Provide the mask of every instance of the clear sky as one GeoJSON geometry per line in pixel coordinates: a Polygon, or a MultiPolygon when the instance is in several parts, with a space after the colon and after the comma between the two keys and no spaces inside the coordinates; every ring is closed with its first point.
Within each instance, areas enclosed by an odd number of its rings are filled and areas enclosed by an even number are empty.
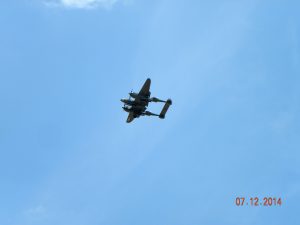
{"type": "MultiPolygon", "coordinates": [[[[7,225],[229,225],[266,225],[299,224],[300,192],[300,2],[295,0],[234,0],[212,1],[154,0],[7,0],[1,2],[0,15],[0,225],[7,225]],[[157,118],[139,118],[130,124],[126,123],[127,114],[122,111],[120,99],[127,97],[131,89],[138,91],[148,76],[152,79],[151,93],[155,96],[163,99],[172,98],[173,103],[164,121],[157,118]],[[282,206],[260,207],[247,206],[237,207],[234,200],[238,197],[282,197],[282,206]]],[[[162,105],[150,105],[149,111],[159,112],[162,105]]]]}

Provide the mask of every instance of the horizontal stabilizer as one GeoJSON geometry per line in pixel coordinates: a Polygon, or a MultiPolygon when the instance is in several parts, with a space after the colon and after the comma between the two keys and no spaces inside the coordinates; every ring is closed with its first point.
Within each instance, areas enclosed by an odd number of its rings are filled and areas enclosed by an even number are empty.
{"type": "Polygon", "coordinates": [[[172,105],[172,103],[171,99],[168,99],[165,104],[159,116],[159,118],[164,119],[165,117],[165,115],[170,105],[172,105]]]}

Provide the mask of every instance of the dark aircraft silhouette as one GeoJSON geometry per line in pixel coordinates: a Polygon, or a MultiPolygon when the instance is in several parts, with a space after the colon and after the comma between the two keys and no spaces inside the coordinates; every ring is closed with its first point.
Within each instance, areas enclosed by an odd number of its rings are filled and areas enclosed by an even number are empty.
{"type": "Polygon", "coordinates": [[[157,116],[162,119],[164,119],[167,111],[169,107],[172,103],[171,99],[166,100],[168,101],[161,100],[155,97],[150,97],[151,94],[150,89],[151,81],[149,77],[145,82],[139,93],[130,92],[129,95],[130,95],[129,99],[121,99],[121,103],[122,101],[124,103],[123,110],[129,113],[128,117],[126,121],[128,123],[132,122],[135,118],[137,118],[141,116],[157,116]],[[164,102],[165,104],[160,114],[157,114],[147,111],[146,110],[148,106],[149,102],[164,102]]]}

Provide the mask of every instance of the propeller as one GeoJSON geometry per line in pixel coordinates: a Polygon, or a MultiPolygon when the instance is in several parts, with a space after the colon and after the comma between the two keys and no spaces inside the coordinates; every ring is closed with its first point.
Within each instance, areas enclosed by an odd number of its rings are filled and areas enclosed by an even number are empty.
{"type": "Polygon", "coordinates": [[[129,100],[133,99],[132,98],[130,94],[134,93],[133,92],[133,90],[131,90],[131,92],[129,94],[129,100]]]}

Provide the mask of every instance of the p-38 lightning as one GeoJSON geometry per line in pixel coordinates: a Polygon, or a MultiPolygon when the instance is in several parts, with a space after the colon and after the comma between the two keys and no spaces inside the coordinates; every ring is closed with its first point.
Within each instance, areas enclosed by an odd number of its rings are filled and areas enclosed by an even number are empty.
{"type": "Polygon", "coordinates": [[[150,97],[151,94],[150,89],[151,81],[149,77],[145,82],[139,93],[130,92],[129,94],[129,98],[127,99],[121,99],[121,103],[122,101],[124,103],[123,110],[129,113],[128,117],[126,121],[128,123],[132,122],[135,118],[137,118],[141,116],[157,116],[162,119],[164,119],[167,111],[169,107],[172,103],[171,99],[166,100],[168,101],[161,100],[155,97],[150,97]],[[157,114],[147,111],[146,110],[148,106],[149,102],[161,102],[165,103],[165,104],[160,113],[161,114],[157,114]]]}

